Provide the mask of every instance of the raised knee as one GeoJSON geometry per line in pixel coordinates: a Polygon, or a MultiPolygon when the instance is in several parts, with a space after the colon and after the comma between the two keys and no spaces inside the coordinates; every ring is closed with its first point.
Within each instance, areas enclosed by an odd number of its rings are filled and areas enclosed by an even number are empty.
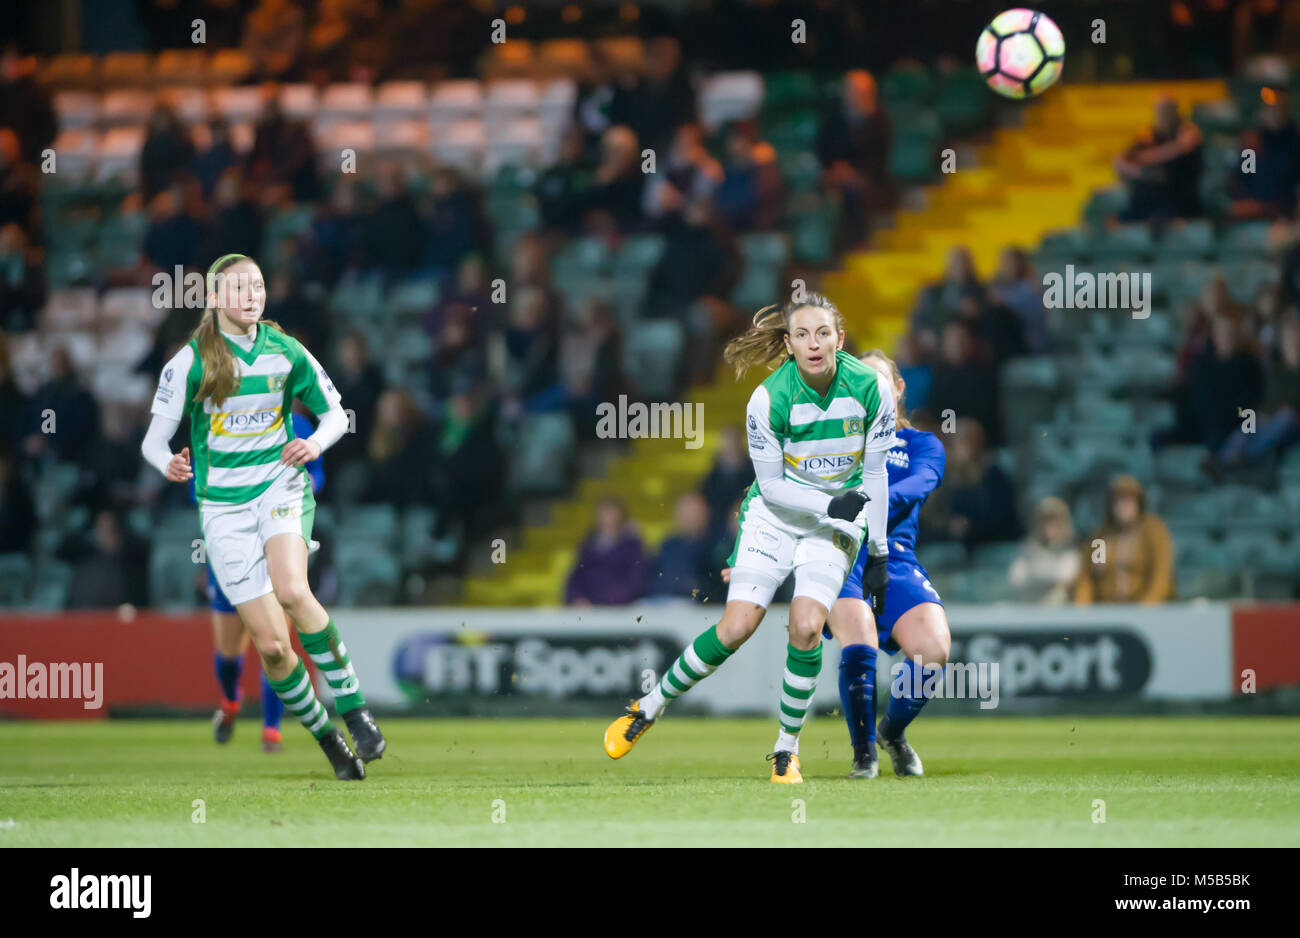
{"type": "Polygon", "coordinates": [[[271,639],[258,645],[259,654],[268,670],[274,670],[286,662],[290,649],[288,645],[278,639],[271,639]]]}
{"type": "Polygon", "coordinates": [[[306,583],[295,582],[275,586],[275,596],[280,605],[287,610],[294,610],[299,608],[310,595],[310,590],[306,583]]]}

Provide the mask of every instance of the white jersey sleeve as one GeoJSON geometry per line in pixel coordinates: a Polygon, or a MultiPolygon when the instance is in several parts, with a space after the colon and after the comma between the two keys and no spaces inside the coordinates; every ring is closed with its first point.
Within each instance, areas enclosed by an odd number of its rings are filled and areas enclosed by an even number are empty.
{"type": "Polygon", "coordinates": [[[186,343],[164,366],[150,409],[151,414],[171,418],[178,422],[182,419],[187,402],[186,397],[188,375],[194,361],[194,353],[192,347],[186,343]]]}
{"type": "Polygon", "coordinates": [[[883,453],[898,445],[895,434],[896,424],[896,403],[894,399],[891,379],[882,372],[876,371],[877,387],[879,398],[879,405],[874,419],[867,431],[864,443],[864,453],[883,453]]]}

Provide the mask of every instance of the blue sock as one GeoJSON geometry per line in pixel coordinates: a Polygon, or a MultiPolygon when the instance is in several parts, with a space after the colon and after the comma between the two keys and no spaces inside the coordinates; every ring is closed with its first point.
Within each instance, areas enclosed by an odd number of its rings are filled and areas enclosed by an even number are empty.
{"type": "Polygon", "coordinates": [[[264,670],[261,674],[261,698],[265,727],[278,729],[280,726],[284,705],[272,686],[264,670]]]}
{"type": "Polygon", "coordinates": [[[882,724],[881,733],[891,738],[900,738],[908,725],[914,720],[933,693],[925,691],[927,682],[937,684],[943,673],[943,666],[922,666],[918,675],[916,661],[907,658],[894,680],[885,718],[882,724]]]}
{"type": "Polygon", "coordinates": [[[238,700],[240,678],[242,673],[243,661],[242,656],[228,658],[217,652],[215,656],[215,672],[221,687],[224,698],[231,701],[238,700]]]}
{"type": "Polygon", "coordinates": [[[839,675],[839,689],[843,712],[848,726],[855,757],[872,754],[875,746],[875,680],[877,649],[862,643],[842,647],[839,675]]]}

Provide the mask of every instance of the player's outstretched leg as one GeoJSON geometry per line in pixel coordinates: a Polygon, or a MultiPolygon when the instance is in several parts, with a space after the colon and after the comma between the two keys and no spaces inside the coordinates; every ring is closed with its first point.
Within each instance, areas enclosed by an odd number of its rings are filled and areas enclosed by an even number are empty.
{"type": "Polygon", "coordinates": [[[699,635],[664,674],[653,690],[626,708],[625,714],[612,722],[604,732],[604,749],[609,758],[618,759],[627,754],[646,731],[653,725],[669,702],[675,699],[712,673],[744,643],[757,627],[765,612],[764,607],[750,602],[736,600],[725,605],[722,621],[699,635]]]}
{"type": "Polygon", "coordinates": [[[664,674],[655,689],[627,707],[625,715],[615,720],[606,730],[604,736],[605,753],[611,758],[618,759],[627,754],[644,732],[650,728],[669,701],[675,699],[716,670],[735,651],[724,645],[718,636],[718,627],[714,625],[699,635],[664,674]]]}
{"type": "Polygon", "coordinates": [[[264,721],[262,732],[262,741],[263,751],[267,753],[276,753],[282,751],[282,734],[280,729],[284,706],[271,684],[264,670],[261,676],[261,698],[264,721]]]}
{"type": "Polygon", "coordinates": [[[366,762],[379,759],[386,748],[386,741],[366,706],[346,647],[333,621],[329,619],[324,629],[314,633],[299,631],[304,648],[324,675],[333,693],[336,710],[343,719],[353,739],[357,754],[366,762]]]}
{"type": "Polygon", "coordinates": [[[357,780],[366,778],[363,761],[353,753],[342,735],[329,719],[328,714],[316,695],[306,668],[302,661],[295,656],[295,665],[287,677],[280,680],[270,679],[271,687],[283,702],[287,710],[298,718],[300,722],[316,739],[329,760],[337,778],[341,780],[357,780]]]}

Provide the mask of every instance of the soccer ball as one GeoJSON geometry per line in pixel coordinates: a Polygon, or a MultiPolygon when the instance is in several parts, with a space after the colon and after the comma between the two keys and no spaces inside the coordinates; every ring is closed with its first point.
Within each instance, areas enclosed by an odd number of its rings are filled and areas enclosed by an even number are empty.
{"type": "Polygon", "coordinates": [[[1018,8],[1005,11],[994,18],[982,31],[976,46],[976,64],[990,88],[1004,97],[1022,99],[1040,94],[1057,81],[1062,69],[1065,44],[1061,31],[1049,17],[1039,11],[1018,8]]]}

